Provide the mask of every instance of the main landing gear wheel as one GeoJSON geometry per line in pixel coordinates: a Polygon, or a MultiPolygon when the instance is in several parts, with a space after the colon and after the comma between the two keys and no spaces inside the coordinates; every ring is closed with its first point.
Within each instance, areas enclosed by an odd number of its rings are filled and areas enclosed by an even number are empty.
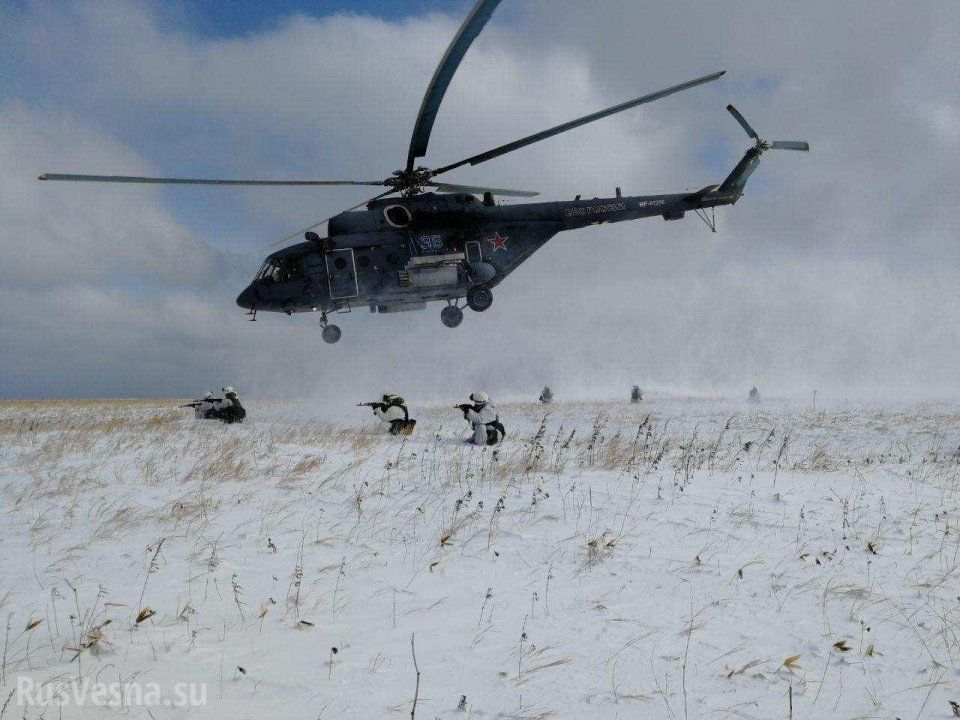
{"type": "Polygon", "coordinates": [[[459,326],[463,319],[463,313],[461,309],[455,305],[449,305],[441,310],[441,320],[444,326],[451,328],[455,328],[459,326]]]}
{"type": "Polygon", "coordinates": [[[336,325],[326,325],[322,330],[322,337],[325,342],[329,344],[337,343],[341,337],[341,329],[336,325]]]}
{"type": "Polygon", "coordinates": [[[341,330],[337,325],[329,324],[326,312],[321,312],[320,323],[322,330],[322,337],[324,341],[329,344],[333,344],[338,342],[341,336],[341,330]]]}
{"type": "Polygon", "coordinates": [[[475,285],[469,288],[466,298],[468,306],[475,312],[482,312],[488,309],[492,305],[493,299],[492,290],[485,285],[475,285]]]}

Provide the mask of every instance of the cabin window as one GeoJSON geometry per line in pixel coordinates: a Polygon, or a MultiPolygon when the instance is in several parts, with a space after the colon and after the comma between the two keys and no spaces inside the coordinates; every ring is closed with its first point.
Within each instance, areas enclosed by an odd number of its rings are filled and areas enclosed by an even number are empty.
{"type": "Polygon", "coordinates": [[[346,268],[347,264],[345,258],[341,257],[337,257],[335,261],[334,260],[334,265],[337,269],[342,270],[346,268]]]}
{"type": "Polygon", "coordinates": [[[365,268],[369,267],[371,262],[369,256],[363,255],[358,258],[357,262],[360,268],[365,268]]]}

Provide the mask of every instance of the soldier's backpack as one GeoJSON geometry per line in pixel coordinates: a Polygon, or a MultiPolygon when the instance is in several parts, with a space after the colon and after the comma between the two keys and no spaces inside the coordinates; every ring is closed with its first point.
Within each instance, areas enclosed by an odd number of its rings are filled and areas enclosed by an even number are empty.
{"type": "Polygon", "coordinates": [[[237,398],[231,398],[231,405],[219,412],[219,417],[225,424],[242,423],[246,415],[245,409],[237,398]]]}
{"type": "Polygon", "coordinates": [[[404,419],[391,420],[389,433],[393,435],[402,435],[407,436],[411,435],[416,425],[416,421],[407,417],[404,419]]]}
{"type": "Polygon", "coordinates": [[[391,400],[390,405],[398,407],[404,412],[404,418],[391,421],[390,428],[391,435],[402,435],[407,436],[411,435],[416,424],[416,420],[409,419],[409,411],[402,397],[398,396],[394,396],[391,400]]]}
{"type": "Polygon", "coordinates": [[[490,446],[496,445],[502,441],[505,437],[505,428],[497,417],[495,420],[486,425],[487,439],[487,445],[490,446]]]}

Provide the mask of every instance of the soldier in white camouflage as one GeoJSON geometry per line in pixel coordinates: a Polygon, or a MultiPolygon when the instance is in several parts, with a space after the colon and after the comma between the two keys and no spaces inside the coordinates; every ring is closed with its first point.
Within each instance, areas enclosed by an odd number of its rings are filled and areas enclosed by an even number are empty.
{"type": "Polygon", "coordinates": [[[231,386],[226,386],[222,389],[224,398],[217,403],[214,410],[214,416],[218,419],[227,424],[238,423],[242,423],[246,415],[246,410],[240,402],[236,390],[231,386]]]}
{"type": "Polygon", "coordinates": [[[458,406],[463,412],[464,418],[473,426],[473,436],[469,441],[478,446],[497,445],[502,441],[505,435],[505,430],[498,417],[496,409],[489,399],[487,393],[478,391],[470,395],[471,403],[458,406]]]}
{"type": "Polygon", "coordinates": [[[416,424],[416,420],[410,419],[409,410],[402,396],[395,394],[387,393],[382,395],[381,401],[376,402],[358,403],[358,406],[364,406],[372,408],[376,417],[381,421],[391,435],[410,435],[416,424]]]}

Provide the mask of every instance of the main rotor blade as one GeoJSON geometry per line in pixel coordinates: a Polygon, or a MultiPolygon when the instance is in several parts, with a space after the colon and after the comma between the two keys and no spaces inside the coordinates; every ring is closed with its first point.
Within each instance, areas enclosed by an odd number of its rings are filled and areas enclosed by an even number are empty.
{"type": "Polygon", "coordinates": [[[673,94],[720,78],[727,71],[721,71],[655,92],[568,122],[460,161],[433,171],[434,176],[467,164],[475,165],[573,129],[649,102],[655,101],[673,94]]]}
{"type": "Polygon", "coordinates": [[[810,147],[808,143],[804,141],[790,141],[778,140],[770,143],[770,147],[773,149],[778,149],[802,151],[809,151],[810,147]]]}
{"type": "Polygon", "coordinates": [[[383,181],[317,180],[269,180],[223,179],[168,178],[154,177],[103,175],[44,173],[37,178],[41,181],[65,181],[152,184],[218,185],[225,186],[342,186],[346,185],[383,186],[383,181]]]}
{"type": "Polygon", "coordinates": [[[461,26],[437,67],[424,96],[413,131],[410,144],[406,169],[412,170],[416,158],[422,157],[426,154],[430,136],[438,111],[446,91],[465,54],[491,17],[501,0],[479,0],[461,26]]]}
{"type": "Polygon", "coordinates": [[[759,136],[746,119],[732,104],[728,104],[727,109],[742,127],[748,135],[750,137],[755,140],[759,139],[759,136]]]}
{"type": "Polygon", "coordinates": [[[309,226],[295,232],[270,244],[270,247],[274,247],[305,233],[315,228],[342,213],[349,212],[361,208],[369,203],[398,191],[392,188],[373,197],[339,212],[336,215],[328,217],[309,226]]]}
{"type": "Polygon", "coordinates": [[[523,197],[534,197],[540,194],[535,191],[495,188],[480,186],[467,185],[447,183],[427,182],[425,185],[436,188],[442,193],[455,193],[459,192],[472,193],[484,193],[488,192],[494,195],[502,196],[523,197]]]}

